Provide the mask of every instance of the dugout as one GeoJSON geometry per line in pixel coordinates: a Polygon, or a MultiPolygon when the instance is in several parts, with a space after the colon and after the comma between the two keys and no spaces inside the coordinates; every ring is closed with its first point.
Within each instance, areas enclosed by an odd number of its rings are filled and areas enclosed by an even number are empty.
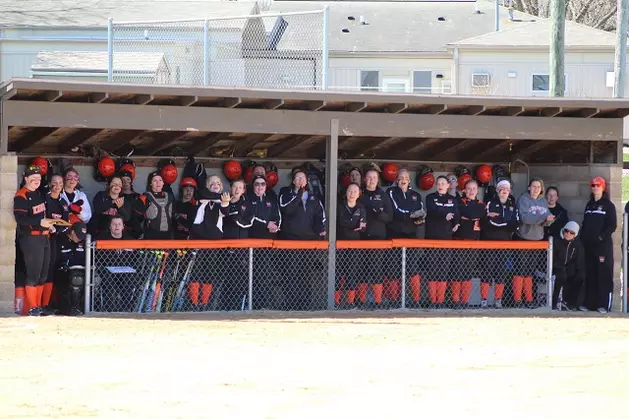
{"type": "MultiPolygon", "coordinates": [[[[12,200],[19,181],[21,165],[34,155],[68,158],[82,173],[82,179],[91,178],[94,150],[102,149],[115,154],[123,154],[133,146],[135,163],[147,170],[138,172],[138,186],[143,183],[142,178],[164,155],[183,160],[186,155],[194,154],[209,167],[218,167],[229,157],[273,162],[282,170],[304,161],[325,163],[327,178],[328,208],[335,208],[338,164],[393,161],[412,170],[423,162],[431,165],[436,172],[448,172],[457,164],[502,163],[513,169],[517,192],[523,192],[527,177],[540,176],[550,185],[559,186],[562,203],[579,222],[589,195],[589,181],[592,176],[603,176],[608,182],[610,195],[617,207],[620,222],[622,215],[621,191],[623,138],[629,138],[629,103],[621,100],[581,100],[550,98],[521,98],[387,94],[367,92],[345,93],[119,84],[16,79],[1,85],[0,159],[2,216],[0,220],[3,250],[0,260],[0,312],[8,312],[12,308],[15,224],[12,214],[12,200]]],[[[329,238],[335,239],[335,211],[329,211],[329,238]]],[[[620,266],[620,229],[615,233],[617,274],[620,266]]],[[[620,288],[618,279],[614,290],[618,296],[620,288]]]]}

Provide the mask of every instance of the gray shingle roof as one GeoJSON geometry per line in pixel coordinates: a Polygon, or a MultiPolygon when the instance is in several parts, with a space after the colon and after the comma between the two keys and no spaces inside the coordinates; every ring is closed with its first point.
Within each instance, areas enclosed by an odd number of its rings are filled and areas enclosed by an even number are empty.
{"type": "Polygon", "coordinates": [[[34,27],[38,26],[47,27],[53,26],[62,27],[107,27],[107,18],[111,17],[116,21],[137,21],[158,20],[197,19],[226,16],[249,15],[254,9],[255,3],[248,1],[177,0],[0,0],[0,27],[34,27]]]}
{"type": "MultiPolygon", "coordinates": [[[[269,12],[285,12],[323,9],[324,5],[329,5],[330,23],[330,50],[340,52],[376,52],[383,51],[438,52],[445,51],[447,44],[489,32],[494,30],[494,11],[492,3],[479,2],[480,14],[475,13],[475,4],[468,2],[464,3],[422,2],[400,2],[310,1],[275,1],[269,12]],[[364,16],[369,25],[360,25],[359,20],[360,16],[364,16]],[[356,20],[352,21],[348,20],[348,16],[354,16],[356,20]],[[342,33],[343,28],[349,29],[350,33],[342,33]],[[439,21],[438,17],[443,17],[445,21],[439,21]]],[[[320,41],[315,36],[305,37],[303,31],[295,30],[290,24],[277,49],[307,49],[320,41]]],[[[501,7],[501,19],[503,23],[508,17],[508,11],[501,7]]],[[[535,17],[516,12],[516,18],[531,19],[535,17]]]]}
{"type": "MultiPolygon", "coordinates": [[[[32,71],[64,71],[87,72],[106,72],[108,65],[108,56],[107,52],[84,52],[62,51],[42,51],[37,56],[31,68],[32,71]]],[[[156,71],[164,59],[164,53],[158,53],[118,52],[114,54],[114,71],[146,73],[156,71]]]]}

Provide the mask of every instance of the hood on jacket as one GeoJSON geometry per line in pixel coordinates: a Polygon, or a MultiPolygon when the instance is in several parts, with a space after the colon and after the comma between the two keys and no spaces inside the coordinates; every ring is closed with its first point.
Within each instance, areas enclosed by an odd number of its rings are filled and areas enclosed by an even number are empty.
{"type": "Polygon", "coordinates": [[[564,230],[569,230],[574,232],[575,234],[575,238],[577,237],[579,233],[580,227],[578,223],[574,221],[570,221],[560,230],[561,238],[563,238],[564,230]]]}

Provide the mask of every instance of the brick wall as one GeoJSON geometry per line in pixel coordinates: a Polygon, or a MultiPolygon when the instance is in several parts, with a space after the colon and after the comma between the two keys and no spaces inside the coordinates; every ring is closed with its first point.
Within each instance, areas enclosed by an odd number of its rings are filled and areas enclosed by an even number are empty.
{"type": "Polygon", "coordinates": [[[18,184],[18,161],[16,155],[0,156],[0,247],[2,250],[0,253],[0,313],[9,313],[13,311],[14,289],[15,238],[15,234],[16,226],[13,214],[13,200],[18,184]]]}

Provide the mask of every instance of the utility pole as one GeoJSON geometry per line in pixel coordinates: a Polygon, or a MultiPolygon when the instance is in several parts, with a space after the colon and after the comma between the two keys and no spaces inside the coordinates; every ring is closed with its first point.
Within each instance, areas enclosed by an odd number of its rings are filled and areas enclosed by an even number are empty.
{"type": "MultiPolygon", "coordinates": [[[[565,88],[564,52],[565,46],[565,0],[551,0],[550,10],[551,24],[549,68],[550,66],[549,85],[550,97],[563,97],[565,88]]],[[[622,2],[627,0],[618,0],[622,2]]]]}
{"type": "Polygon", "coordinates": [[[495,30],[496,32],[500,30],[500,0],[495,0],[495,30]]]}
{"type": "Polygon", "coordinates": [[[615,53],[614,76],[614,85],[613,94],[614,98],[624,98],[624,88],[626,68],[627,40],[628,25],[629,5],[629,0],[618,0],[617,17],[617,40],[615,53]]]}

